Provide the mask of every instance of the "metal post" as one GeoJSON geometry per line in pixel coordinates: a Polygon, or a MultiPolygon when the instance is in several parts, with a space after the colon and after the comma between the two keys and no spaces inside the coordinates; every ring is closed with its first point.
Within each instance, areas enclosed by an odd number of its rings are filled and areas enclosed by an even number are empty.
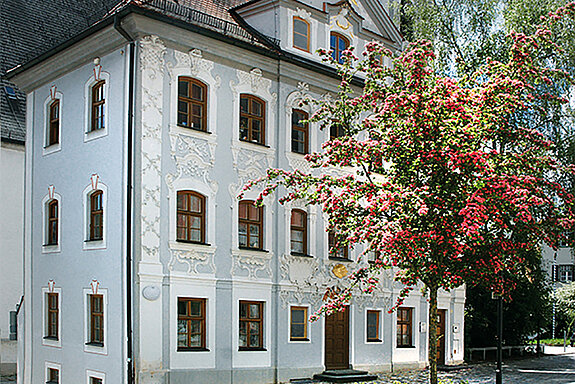
{"type": "Polygon", "coordinates": [[[502,347],[503,319],[503,300],[502,296],[499,296],[497,301],[498,305],[497,312],[497,357],[496,380],[496,384],[502,384],[502,347]]]}

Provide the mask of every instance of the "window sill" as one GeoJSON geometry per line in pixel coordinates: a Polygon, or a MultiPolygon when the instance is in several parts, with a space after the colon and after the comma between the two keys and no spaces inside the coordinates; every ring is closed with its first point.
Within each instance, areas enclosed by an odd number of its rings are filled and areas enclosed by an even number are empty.
{"type": "Polygon", "coordinates": [[[179,128],[193,130],[193,131],[207,134],[211,135],[212,133],[206,130],[204,130],[197,128],[194,127],[177,124],[176,126],[179,128]]]}
{"type": "Polygon", "coordinates": [[[100,239],[90,239],[83,241],[86,243],[92,243],[99,242],[103,241],[103,238],[98,238],[100,239]]]}
{"type": "Polygon", "coordinates": [[[310,153],[308,152],[304,152],[304,153],[291,150],[291,153],[294,154],[302,156],[302,157],[310,153]]]}
{"type": "Polygon", "coordinates": [[[104,343],[96,342],[89,342],[85,343],[86,346],[97,347],[102,348],[104,347],[104,343]]]}
{"type": "Polygon", "coordinates": [[[46,254],[51,253],[59,253],[60,251],[60,244],[44,244],[46,245],[42,245],[42,253],[46,254]]]}
{"type": "Polygon", "coordinates": [[[366,342],[369,343],[380,343],[383,341],[379,339],[367,339],[366,342]]]}
{"type": "Polygon", "coordinates": [[[267,144],[255,142],[242,139],[240,139],[240,142],[245,143],[247,143],[255,145],[266,148],[270,148],[270,146],[266,145],[267,144]]]}
{"type": "Polygon", "coordinates": [[[345,258],[333,256],[329,256],[328,258],[329,260],[345,262],[352,262],[354,261],[348,258],[345,258]]]}
{"type": "Polygon", "coordinates": [[[211,351],[207,348],[201,347],[194,347],[190,348],[179,348],[178,347],[177,352],[209,352],[211,351]]]}
{"type": "Polygon", "coordinates": [[[42,338],[45,340],[55,341],[59,341],[58,337],[50,336],[46,336],[42,338]]]}
{"type": "Polygon", "coordinates": [[[86,142],[94,140],[102,137],[107,136],[107,129],[106,127],[94,130],[86,131],[84,135],[84,142],[86,142]]]}
{"type": "Polygon", "coordinates": [[[398,346],[395,348],[404,349],[414,349],[417,347],[413,346],[398,346]]]}
{"type": "Polygon", "coordinates": [[[85,250],[89,250],[106,249],[106,243],[104,239],[99,239],[101,240],[92,239],[94,240],[85,240],[83,244],[83,249],[85,250]]]}
{"type": "Polygon", "coordinates": [[[43,154],[43,156],[49,155],[53,153],[58,152],[61,150],[61,144],[59,143],[55,143],[48,146],[44,146],[42,150],[43,154]]]}
{"type": "Polygon", "coordinates": [[[239,347],[238,351],[244,352],[245,351],[247,352],[252,351],[267,351],[267,349],[263,348],[259,348],[243,347],[239,347]]]}
{"type": "Polygon", "coordinates": [[[290,255],[296,257],[313,258],[314,258],[314,256],[307,254],[295,252],[291,252],[290,255]]]}
{"type": "Polygon", "coordinates": [[[180,239],[176,239],[176,241],[177,243],[192,244],[206,246],[211,246],[211,244],[204,242],[195,241],[180,239]]]}
{"type": "Polygon", "coordinates": [[[311,339],[305,338],[290,338],[290,342],[309,342],[310,340],[311,339]]]}
{"type": "Polygon", "coordinates": [[[250,251],[261,252],[265,253],[269,253],[269,251],[262,248],[256,248],[240,246],[238,248],[241,250],[250,251]]]}

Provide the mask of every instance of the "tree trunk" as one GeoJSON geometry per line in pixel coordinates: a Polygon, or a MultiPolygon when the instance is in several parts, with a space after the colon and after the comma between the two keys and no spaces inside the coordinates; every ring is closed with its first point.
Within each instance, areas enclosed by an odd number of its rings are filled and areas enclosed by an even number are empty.
{"type": "Polygon", "coordinates": [[[438,287],[429,287],[429,318],[428,351],[429,354],[428,358],[429,364],[429,384],[438,384],[437,369],[437,330],[438,326],[437,309],[437,299],[438,287]]]}

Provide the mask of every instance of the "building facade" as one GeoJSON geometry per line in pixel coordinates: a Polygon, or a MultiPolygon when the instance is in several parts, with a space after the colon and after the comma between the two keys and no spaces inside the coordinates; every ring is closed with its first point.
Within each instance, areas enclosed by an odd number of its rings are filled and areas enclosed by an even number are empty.
{"type": "MultiPolygon", "coordinates": [[[[352,44],[360,52],[367,41],[380,40],[395,52],[401,48],[401,37],[381,2],[368,0],[333,3],[276,0],[252,2],[182,2],[160,1],[123,3],[83,35],[9,74],[27,93],[27,166],[25,266],[28,273],[25,284],[24,369],[19,382],[86,382],[91,384],[132,382],[147,383],[272,383],[310,376],[328,369],[357,368],[375,371],[427,364],[427,300],[416,290],[397,312],[388,313],[400,290],[389,270],[375,294],[355,296],[346,311],[310,324],[307,318],[321,306],[326,292],[344,286],[346,272],[359,266],[362,247],[332,251],[321,209],[297,203],[281,206],[274,195],[265,199],[263,208],[253,206],[257,191],[237,199],[247,181],[263,176],[269,167],[310,171],[303,155],[319,150],[332,133],[301,121],[314,112],[299,102],[306,97],[327,97],[337,91],[337,74],[314,53],[317,48],[334,48],[335,54],[352,44]]],[[[463,360],[463,290],[440,293],[439,304],[443,335],[439,359],[449,365],[463,360]]]]}
{"type": "Polygon", "coordinates": [[[17,354],[16,325],[16,315],[22,295],[23,225],[24,194],[25,120],[24,116],[25,100],[25,95],[18,91],[13,84],[0,80],[0,206],[0,263],[2,267],[0,271],[0,334],[0,375],[10,375],[16,373],[17,354]]]}

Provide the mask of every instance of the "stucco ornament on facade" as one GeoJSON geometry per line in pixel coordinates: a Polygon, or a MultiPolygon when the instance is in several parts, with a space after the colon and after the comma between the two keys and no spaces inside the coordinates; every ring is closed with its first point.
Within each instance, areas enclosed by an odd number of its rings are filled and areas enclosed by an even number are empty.
{"type": "Polygon", "coordinates": [[[300,18],[309,22],[311,22],[311,13],[302,8],[298,7],[296,9],[296,16],[300,18]]]}
{"type": "Polygon", "coordinates": [[[175,64],[168,62],[167,67],[170,74],[170,83],[177,79],[176,69],[186,69],[189,73],[191,75],[195,77],[212,77],[217,88],[219,88],[221,81],[221,77],[217,76],[213,77],[211,73],[214,67],[214,62],[208,60],[203,57],[203,52],[199,49],[193,49],[186,53],[180,51],[174,50],[174,55],[176,62],[175,64]]]}
{"type": "Polygon", "coordinates": [[[165,178],[166,183],[171,190],[174,189],[173,185],[176,180],[186,177],[197,179],[210,187],[215,196],[218,188],[218,183],[213,180],[210,175],[215,163],[215,155],[216,143],[188,136],[170,133],[171,151],[171,157],[175,160],[176,172],[167,174],[165,178]]]}
{"type": "Polygon", "coordinates": [[[167,267],[172,271],[178,270],[178,264],[183,264],[186,268],[186,273],[191,274],[200,274],[204,273],[211,274],[216,274],[216,267],[214,259],[216,247],[199,245],[194,245],[194,247],[189,249],[171,249],[172,258],[167,267]]]}
{"type": "Polygon", "coordinates": [[[233,259],[231,271],[231,275],[234,277],[240,277],[245,276],[247,271],[247,277],[252,280],[263,279],[261,278],[271,279],[272,273],[270,262],[273,257],[273,252],[268,252],[244,250],[232,250],[232,255],[233,259]],[[265,275],[263,277],[259,271],[262,271],[265,275]]]}

